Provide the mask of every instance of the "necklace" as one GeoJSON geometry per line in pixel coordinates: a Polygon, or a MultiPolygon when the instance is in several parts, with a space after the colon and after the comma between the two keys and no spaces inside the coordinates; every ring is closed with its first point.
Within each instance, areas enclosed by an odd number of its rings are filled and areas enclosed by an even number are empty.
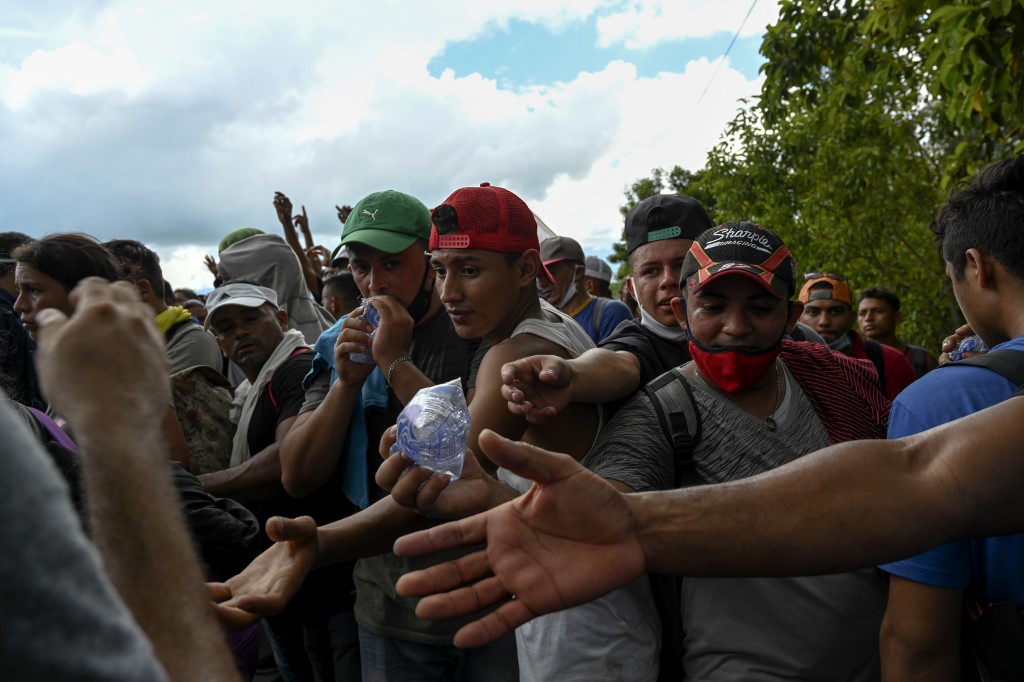
{"type": "MultiPolygon", "coordinates": [[[[763,419],[763,425],[770,431],[774,432],[777,428],[777,423],[774,418],[775,411],[779,408],[781,393],[781,375],[777,360],[774,364],[776,376],[776,393],[774,407],[772,413],[763,419]]],[[[730,398],[722,391],[705,380],[699,369],[695,368],[695,376],[706,386],[741,410],[746,411],[730,398]]]]}

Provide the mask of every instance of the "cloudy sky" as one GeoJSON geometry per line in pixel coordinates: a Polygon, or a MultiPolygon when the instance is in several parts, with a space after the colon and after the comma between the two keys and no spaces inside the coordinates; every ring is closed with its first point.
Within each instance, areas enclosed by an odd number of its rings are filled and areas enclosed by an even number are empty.
{"type": "Polygon", "coordinates": [[[316,240],[333,249],[341,232],[333,207],[389,187],[413,194],[432,207],[458,187],[486,181],[515,190],[554,231],[579,239],[587,252],[605,256],[620,233],[623,190],[653,168],[677,164],[697,170],[743,99],[760,91],[758,46],[765,26],[776,19],[778,5],[771,0],[752,0],[527,0],[487,3],[464,0],[326,0],[290,3],[228,0],[166,3],[83,0],[76,2],[3,0],[0,16],[0,150],[0,230],[17,230],[38,236],[57,231],[85,231],[101,239],[138,238],[160,253],[167,278],[176,286],[208,287],[212,281],[201,262],[225,233],[243,225],[277,231],[272,192],[279,189],[307,208],[316,240]],[[721,58],[742,23],[743,28],[725,62],[721,58]]]}

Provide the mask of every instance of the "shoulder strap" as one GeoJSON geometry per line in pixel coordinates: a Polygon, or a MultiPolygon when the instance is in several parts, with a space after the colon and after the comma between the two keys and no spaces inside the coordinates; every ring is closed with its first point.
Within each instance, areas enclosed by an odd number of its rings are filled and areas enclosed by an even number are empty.
{"type": "Polygon", "coordinates": [[[700,441],[701,425],[699,410],[687,381],[679,368],[674,368],[648,383],[643,389],[651,399],[663,431],[673,447],[674,471],[674,479],[675,487],[679,487],[685,483],[692,484],[697,482],[692,448],[700,441]]]}
{"type": "Polygon", "coordinates": [[[601,336],[600,329],[600,319],[603,308],[610,300],[602,297],[595,296],[594,301],[595,309],[592,318],[592,324],[594,331],[594,338],[599,340],[601,336]]]}
{"type": "Polygon", "coordinates": [[[909,345],[907,354],[912,367],[919,376],[923,376],[928,370],[928,351],[922,347],[914,345],[909,345]]]}
{"type": "Polygon", "coordinates": [[[964,365],[968,365],[984,367],[999,374],[1018,386],[1024,385],[1024,351],[1013,349],[1002,349],[991,351],[981,355],[942,365],[942,367],[952,367],[964,365]]]}
{"type": "Polygon", "coordinates": [[[888,396],[888,391],[885,374],[885,363],[884,352],[881,345],[874,341],[865,338],[863,341],[866,353],[868,357],[875,366],[879,379],[879,385],[881,390],[884,395],[888,396]]]}
{"type": "MultiPolygon", "coordinates": [[[[693,457],[693,450],[700,438],[701,426],[699,411],[688,383],[679,368],[674,368],[648,383],[643,389],[651,399],[663,431],[673,447],[674,486],[698,483],[693,457]]],[[[685,635],[681,619],[680,603],[681,596],[680,577],[650,574],[650,580],[652,593],[662,627],[662,645],[660,655],[660,671],[658,680],[678,680],[684,677],[682,662],[684,653],[682,644],[685,635]]]]}
{"type": "Polygon", "coordinates": [[[36,408],[27,406],[28,411],[32,414],[36,421],[45,429],[51,440],[57,443],[74,454],[79,454],[78,446],[56,422],[44,412],[36,408]]]}
{"type": "MultiPolygon", "coordinates": [[[[273,393],[273,375],[267,385],[269,397],[273,406],[275,413],[279,413],[280,409],[279,405],[273,393]]],[[[288,359],[295,357],[295,356],[313,352],[309,347],[300,346],[292,351],[289,356],[288,359]]]]}

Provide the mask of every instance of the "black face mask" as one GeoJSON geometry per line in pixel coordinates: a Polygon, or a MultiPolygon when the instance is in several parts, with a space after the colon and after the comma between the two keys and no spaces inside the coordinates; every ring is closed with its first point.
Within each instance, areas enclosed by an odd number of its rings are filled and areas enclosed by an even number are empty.
{"type": "Polygon", "coordinates": [[[406,309],[415,324],[420,322],[429,310],[431,304],[434,287],[434,283],[432,279],[429,288],[424,287],[428,277],[430,267],[429,261],[425,259],[425,263],[424,272],[422,277],[417,295],[406,309]]]}

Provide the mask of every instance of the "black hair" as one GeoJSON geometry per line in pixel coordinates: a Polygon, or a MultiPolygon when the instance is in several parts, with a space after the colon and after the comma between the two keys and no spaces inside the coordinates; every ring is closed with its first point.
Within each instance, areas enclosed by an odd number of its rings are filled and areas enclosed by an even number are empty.
{"type": "Polygon", "coordinates": [[[966,250],[975,248],[993,258],[1017,278],[1024,279],[1024,153],[989,164],[972,179],[954,188],[947,201],[939,210],[931,225],[941,256],[951,266],[956,279],[962,279],[966,265],[966,250]]]}
{"type": "Polygon", "coordinates": [[[53,278],[59,282],[70,292],[81,280],[91,276],[96,276],[111,281],[123,280],[123,274],[117,259],[101,244],[91,236],[79,233],[60,233],[47,236],[16,248],[12,255],[17,261],[53,278]]]}
{"type": "Polygon", "coordinates": [[[891,289],[884,287],[870,287],[862,291],[858,298],[858,303],[868,298],[881,300],[887,303],[895,312],[899,312],[901,303],[898,295],[891,289]]]}
{"type": "Polygon", "coordinates": [[[325,295],[328,289],[337,289],[340,295],[350,297],[354,300],[358,300],[361,295],[358,288],[355,283],[352,273],[347,271],[331,274],[324,279],[322,290],[325,295]]]}
{"type": "Polygon", "coordinates": [[[601,279],[590,277],[590,278],[594,283],[595,288],[599,296],[607,298],[612,298],[612,294],[609,282],[601,279]]]}
{"type": "Polygon", "coordinates": [[[449,204],[443,204],[434,209],[431,216],[432,221],[439,235],[440,234],[451,234],[457,232],[459,227],[457,210],[449,204]]]}
{"type": "MultiPolygon", "coordinates": [[[[17,232],[0,232],[0,258],[9,259],[13,250],[22,245],[32,241],[32,237],[23,233],[17,232]]],[[[10,271],[14,269],[14,263],[9,264],[0,264],[0,277],[6,276],[10,271]]]]}
{"type": "MultiPolygon", "coordinates": [[[[143,244],[135,240],[122,239],[108,241],[103,244],[119,261],[126,276],[136,283],[140,279],[148,280],[154,292],[163,297],[165,293],[165,284],[158,255],[143,244]]],[[[173,289],[171,299],[173,300],[173,289]]]]}

